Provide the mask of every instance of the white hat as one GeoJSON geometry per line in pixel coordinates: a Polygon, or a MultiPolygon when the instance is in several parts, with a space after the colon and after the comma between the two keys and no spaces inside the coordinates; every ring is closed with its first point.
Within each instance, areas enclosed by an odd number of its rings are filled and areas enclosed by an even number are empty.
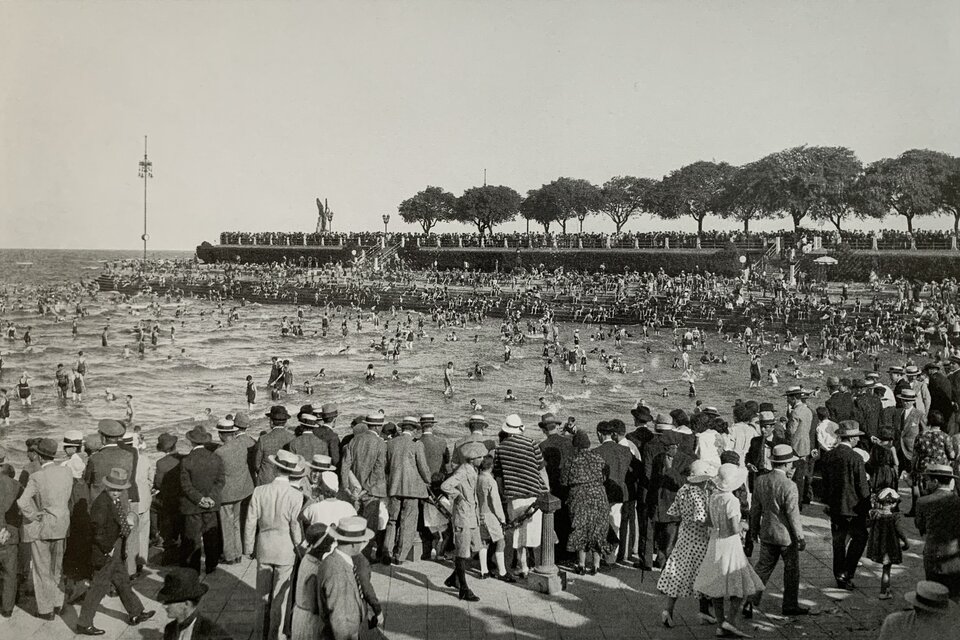
{"type": "Polygon", "coordinates": [[[515,435],[523,433],[524,426],[522,420],[518,414],[509,414],[506,418],[501,428],[502,432],[515,435]]]}

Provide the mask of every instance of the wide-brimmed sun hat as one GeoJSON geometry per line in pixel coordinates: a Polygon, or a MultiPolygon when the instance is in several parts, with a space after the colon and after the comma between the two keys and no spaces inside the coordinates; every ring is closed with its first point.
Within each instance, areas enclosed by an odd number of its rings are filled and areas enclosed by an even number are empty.
{"type": "Polygon", "coordinates": [[[948,587],[937,582],[923,580],[918,582],[915,590],[904,594],[905,600],[913,606],[935,614],[943,615],[952,614],[957,606],[950,600],[948,587]]]}
{"type": "Polygon", "coordinates": [[[511,414],[506,417],[501,429],[504,433],[512,434],[513,435],[522,434],[524,429],[524,425],[521,417],[517,414],[511,414]]]}
{"type": "Polygon", "coordinates": [[[698,459],[691,463],[687,480],[690,483],[698,484],[714,478],[717,472],[716,466],[707,460],[698,459]]]}
{"type": "Polygon", "coordinates": [[[371,530],[367,528],[367,522],[365,518],[357,516],[350,516],[341,519],[338,523],[328,529],[328,535],[339,542],[352,543],[362,543],[368,541],[373,538],[374,534],[371,530]]]}
{"type": "Polygon", "coordinates": [[[715,478],[713,478],[713,483],[719,492],[733,492],[745,483],[747,476],[747,469],[738,465],[728,464],[722,464],[719,469],[715,478]]]}
{"type": "Polygon", "coordinates": [[[124,490],[130,488],[131,485],[129,472],[125,469],[116,467],[111,469],[107,476],[102,479],[102,482],[105,487],[116,490],[124,490]]]}
{"type": "Polygon", "coordinates": [[[303,460],[300,456],[292,452],[281,449],[274,455],[268,455],[268,461],[280,470],[287,473],[294,475],[298,473],[303,474],[305,467],[303,460]]]}

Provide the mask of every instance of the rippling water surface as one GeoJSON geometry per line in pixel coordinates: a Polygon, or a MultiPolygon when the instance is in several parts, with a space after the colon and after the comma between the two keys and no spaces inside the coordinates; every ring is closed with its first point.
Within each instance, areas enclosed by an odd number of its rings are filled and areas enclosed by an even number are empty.
{"type": "MultiPolygon", "coordinates": [[[[22,311],[11,298],[1,320],[13,320],[20,328],[17,341],[0,340],[4,364],[3,384],[11,393],[11,426],[0,429],[0,443],[22,461],[24,438],[33,435],[58,435],[71,427],[93,433],[100,417],[124,417],[124,402],[105,400],[105,390],[135,396],[136,418],[152,451],[158,434],[171,429],[183,434],[210,409],[215,417],[245,407],[245,375],[253,375],[260,386],[256,415],[262,418],[271,403],[265,386],[272,354],[292,361],[296,390],[281,399],[293,414],[301,404],[335,402],[341,407],[340,433],[352,416],[383,408],[390,420],[430,411],[438,416],[438,433],[457,438],[464,432],[463,421],[471,413],[470,398],[478,400],[493,425],[510,413],[519,412],[528,425],[535,425],[541,411],[538,400],[543,390],[542,341],[535,337],[522,347],[513,347],[512,361],[503,364],[498,319],[456,330],[462,340],[448,343],[428,318],[425,329],[437,341],[417,340],[412,351],[403,350],[399,363],[386,362],[368,346],[380,338],[388,314],[382,311],[380,329],[367,320],[358,334],[352,321],[348,337],[339,336],[339,319],[331,319],[333,335],[320,339],[320,310],[305,306],[304,338],[281,338],[279,328],[281,316],[295,316],[296,308],[286,305],[249,305],[241,310],[241,321],[230,329],[214,302],[185,299],[186,316],[175,320],[176,303],[162,303],[160,343],[138,359],[132,329],[139,318],[154,320],[145,310],[150,299],[137,299],[131,304],[115,304],[107,292],[86,303],[89,315],[81,320],[79,338],[71,338],[72,305],[67,306],[67,318],[58,324],[51,316],[39,318],[34,297],[24,297],[22,311]],[[57,401],[53,374],[58,362],[70,368],[83,349],[88,363],[87,390],[83,403],[57,401]],[[32,376],[34,407],[22,409],[12,391],[23,370],[32,376]],[[443,397],[442,369],[448,360],[456,363],[455,392],[452,398],[443,397]],[[487,373],[483,381],[467,380],[466,373],[478,359],[487,373]],[[304,394],[302,382],[324,368],[327,377],[314,380],[314,395],[304,394]],[[20,337],[25,325],[32,325],[33,347],[27,351],[20,337]],[[372,362],[380,378],[372,384],[365,383],[363,373],[372,362]],[[100,347],[100,332],[109,325],[109,347],[100,347]],[[514,403],[502,402],[508,387],[520,399],[514,403]],[[400,381],[389,380],[394,367],[400,372],[400,381]],[[123,359],[123,346],[129,346],[133,355],[123,359]],[[174,341],[169,336],[171,325],[176,328],[174,341]]],[[[631,425],[629,410],[640,396],[656,405],[661,388],[668,385],[673,395],[685,396],[686,384],[670,366],[672,359],[667,341],[632,338],[624,343],[627,374],[607,372],[592,356],[584,385],[580,377],[554,364],[555,392],[546,398],[548,409],[592,427],[598,420],[619,417],[631,425]],[[647,343],[655,348],[650,356],[642,351],[647,343]]],[[[8,293],[15,284],[51,285],[95,278],[103,261],[136,256],[137,252],[4,250],[0,252],[0,268],[8,293]]],[[[589,343],[589,329],[580,329],[588,349],[598,346],[617,353],[613,341],[589,343]]],[[[701,375],[708,381],[729,370],[705,367],[701,375]]],[[[189,258],[191,253],[157,252],[152,257],[189,258]]],[[[570,340],[573,327],[561,327],[561,336],[570,340]]]]}

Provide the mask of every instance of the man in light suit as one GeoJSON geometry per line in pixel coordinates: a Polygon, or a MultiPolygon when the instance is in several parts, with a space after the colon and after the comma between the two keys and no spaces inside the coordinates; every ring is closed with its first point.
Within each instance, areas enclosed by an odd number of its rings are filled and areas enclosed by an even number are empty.
{"type": "Polygon", "coordinates": [[[328,530],[328,535],[337,542],[337,547],[320,564],[317,574],[317,594],[320,621],[319,638],[323,640],[355,640],[367,634],[369,627],[383,623],[380,614],[376,607],[369,603],[377,603],[376,594],[371,591],[373,586],[362,582],[362,560],[360,553],[374,534],[366,525],[366,521],[361,517],[355,516],[344,518],[328,530]],[[361,592],[361,583],[371,593],[361,592]]]}
{"type": "Polygon", "coordinates": [[[385,564],[403,564],[413,546],[420,501],[427,498],[427,488],[431,480],[431,472],[426,457],[423,444],[413,439],[413,431],[420,426],[419,418],[408,416],[402,419],[399,425],[401,429],[400,435],[390,440],[386,446],[386,464],[388,505],[388,521],[385,532],[384,547],[381,560],[385,564]]]}
{"type": "Polygon", "coordinates": [[[254,487],[248,464],[248,450],[245,443],[237,437],[239,430],[232,420],[222,419],[217,424],[217,431],[223,444],[214,452],[223,462],[225,480],[222,492],[219,512],[223,546],[224,564],[231,565],[239,562],[243,552],[241,536],[241,510],[243,501],[252,494],[254,487]]]}
{"type": "Polygon", "coordinates": [[[800,500],[805,503],[809,503],[811,497],[809,484],[811,472],[810,465],[811,441],[811,432],[813,425],[813,413],[805,403],[810,393],[800,387],[790,387],[786,393],[788,405],[788,419],[786,427],[786,436],[798,459],[794,467],[793,481],[797,486],[800,500]]]}
{"type": "Polygon", "coordinates": [[[180,512],[184,515],[180,562],[181,566],[189,567],[199,572],[201,563],[201,552],[205,557],[205,569],[208,574],[215,570],[222,552],[222,542],[218,521],[218,516],[225,479],[224,465],[221,459],[207,448],[211,442],[211,435],[199,424],[185,435],[194,448],[182,459],[180,466],[181,493],[180,512]]]}
{"type": "Polygon", "coordinates": [[[244,553],[257,561],[256,589],[259,596],[256,613],[254,638],[258,640],[276,640],[279,635],[289,594],[290,580],[296,557],[295,549],[303,539],[302,530],[298,517],[303,506],[303,494],[291,484],[290,476],[304,473],[304,463],[297,455],[285,450],[281,450],[267,459],[278,471],[272,481],[253,490],[244,531],[244,553]]]}
{"type": "MultiPolygon", "coordinates": [[[[755,569],[760,578],[767,583],[780,558],[783,558],[784,568],[782,614],[790,616],[809,614],[809,609],[798,605],[799,577],[799,553],[805,549],[805,539],[800,517],[798,488],[789,476],[798,457],[790,445],[781,444],[774,446],[770,460],[772,471],[756,478],[750,515],[750,535],[760,542],[759,558],[755,569]]],[[[759,605],[761,594],[757,593],[752,603],[746,605],[745,610],[752,614],[752,606],[759,605]]]]}
{"type": "Polygon", "coordinates": [[[64,596],[59,587],[62,575],[63,554],[70,523],[70,513],[69,502],[72,494],[73,476],[69,469],[53,462],[59,447],[57,441],[49,438],[44,438],[35,446],[42,466],[30,475],[23,493],[17,501],[23,518],[22,541],[30,544],[31,554],[31,564],[38,614],[41,619],[52,621],[63,605],[64,596]]]}

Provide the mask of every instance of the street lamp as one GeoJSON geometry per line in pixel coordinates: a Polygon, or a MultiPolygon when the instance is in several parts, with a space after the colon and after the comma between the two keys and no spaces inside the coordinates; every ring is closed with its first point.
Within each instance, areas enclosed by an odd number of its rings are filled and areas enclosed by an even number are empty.
{"type": "Polygon", "coordinates": [[[147,135],[144,138],[144,155],[143,160],[139,162],[139,177],[144,180],[144,220],[143,218],[144,229],[141,238],[143,242],[143,261],[146,262],[147,255],[147,242],[149,238],[147,231],[147,184],[148,178],[153,178],[152,167],[152,162],[148,160],[147,151],[147,135]]]}
{"type": "Polygon", "coordinates": [[[390,220],[390,216],[389,214],[385,214],[383,215],[382,216],[382,220],[384,224],[384,234],[386,237],[387,233],[387,228],[390,220]]]}

